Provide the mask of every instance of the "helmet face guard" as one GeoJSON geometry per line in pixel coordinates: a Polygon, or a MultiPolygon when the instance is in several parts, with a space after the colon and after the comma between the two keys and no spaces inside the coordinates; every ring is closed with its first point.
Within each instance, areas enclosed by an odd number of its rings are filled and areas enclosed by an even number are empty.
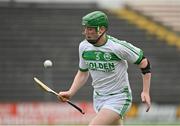
{"type": "MultiPolygon", "coordinates": [[[[106,28],[107,31],[108,27],[108,19],[106,14],[100,11],[95,11],[93,12],[92,12],[86,15],[82,18],[82,25],[86,27],[91,27],[96,28],[96,30],[98,33],[101,26],[102,28],[102,26],[106,28]]],[[[98,40],[102,37],[105,32],[101,34],[97,39],[93,40],[92,39],[90,40],[86,40],[92,44],[96,44],[98,40]]]]}

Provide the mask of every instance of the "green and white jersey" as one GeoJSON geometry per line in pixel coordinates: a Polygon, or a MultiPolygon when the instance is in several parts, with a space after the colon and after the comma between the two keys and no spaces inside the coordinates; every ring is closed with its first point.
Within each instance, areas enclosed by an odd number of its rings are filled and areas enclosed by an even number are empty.
{"type": "Polygon", "coordinates": [[[107,42],[103,45],[99,46],[95,46],[91,44],[86,40],[82,41],[79,46],[79,67],[81,71],[89,71],[91,75],[93,81],[92,84],[94,88],[94,90],[100,94],[105,95],[119,93],[126,87],[128,87],[130,92],[131,91],[130,89],[127,70],[128,66],[127,61],[131,63],[138,64],[139,64],[142,59],[143,55],[143,51],[140,49],[125,41],[122,41],[108,35],[107,36],[107,42]]]}

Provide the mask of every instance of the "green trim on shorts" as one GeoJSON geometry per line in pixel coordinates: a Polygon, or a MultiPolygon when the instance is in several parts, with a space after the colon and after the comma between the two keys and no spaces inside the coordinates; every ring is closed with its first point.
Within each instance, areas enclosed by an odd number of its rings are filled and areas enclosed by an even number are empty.
{"type": "Polygon", "coordinates": [[[125,103],[121,111],[120,112],[121,117],[123,117],[127,111],[128,108],[132,101],[132,98],[128,89],[128,87],[124,88],[124,91],[122,92],[126,93],[127,98],[125,103]]]}
{"type": "Polygon", "coordinates": [[[109,96],[118,94],[120,93],[115,93],[103,95],[98,93],[99,92],[95,91],[96,95],[99,96],[109,96]]]}

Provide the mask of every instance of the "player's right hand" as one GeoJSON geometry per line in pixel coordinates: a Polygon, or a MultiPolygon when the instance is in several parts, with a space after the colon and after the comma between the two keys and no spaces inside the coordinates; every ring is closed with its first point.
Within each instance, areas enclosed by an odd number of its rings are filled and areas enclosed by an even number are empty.
{"type": "Polygon", "coordinates": [[[70,99],[71,95],[72,94],[68,91],[61,91],[63,92],[59,92],[58,99],[62,101],[63,102],[65,102],[70,99]]]}
{"type": "Polygon", "coordinates": [[[142,102],[146,104],[147,107],[146,112],[148,112],[151,106],[151,101],[149,93],[143,92],[142,91],[141,96],[142,102]]]}

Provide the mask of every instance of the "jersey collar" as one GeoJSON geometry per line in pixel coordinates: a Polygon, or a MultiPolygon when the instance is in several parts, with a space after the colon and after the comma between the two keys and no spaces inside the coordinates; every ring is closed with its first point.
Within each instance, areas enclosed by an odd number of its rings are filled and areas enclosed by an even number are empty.
{"type": "Polygon", "coordinates": [[[94,45],[92,46],[99,47],[103,46],[107,43],[108,39],[108,35],[106,35],[106,39],[105,43],[104,43],[101,45],[94,45]]]}

